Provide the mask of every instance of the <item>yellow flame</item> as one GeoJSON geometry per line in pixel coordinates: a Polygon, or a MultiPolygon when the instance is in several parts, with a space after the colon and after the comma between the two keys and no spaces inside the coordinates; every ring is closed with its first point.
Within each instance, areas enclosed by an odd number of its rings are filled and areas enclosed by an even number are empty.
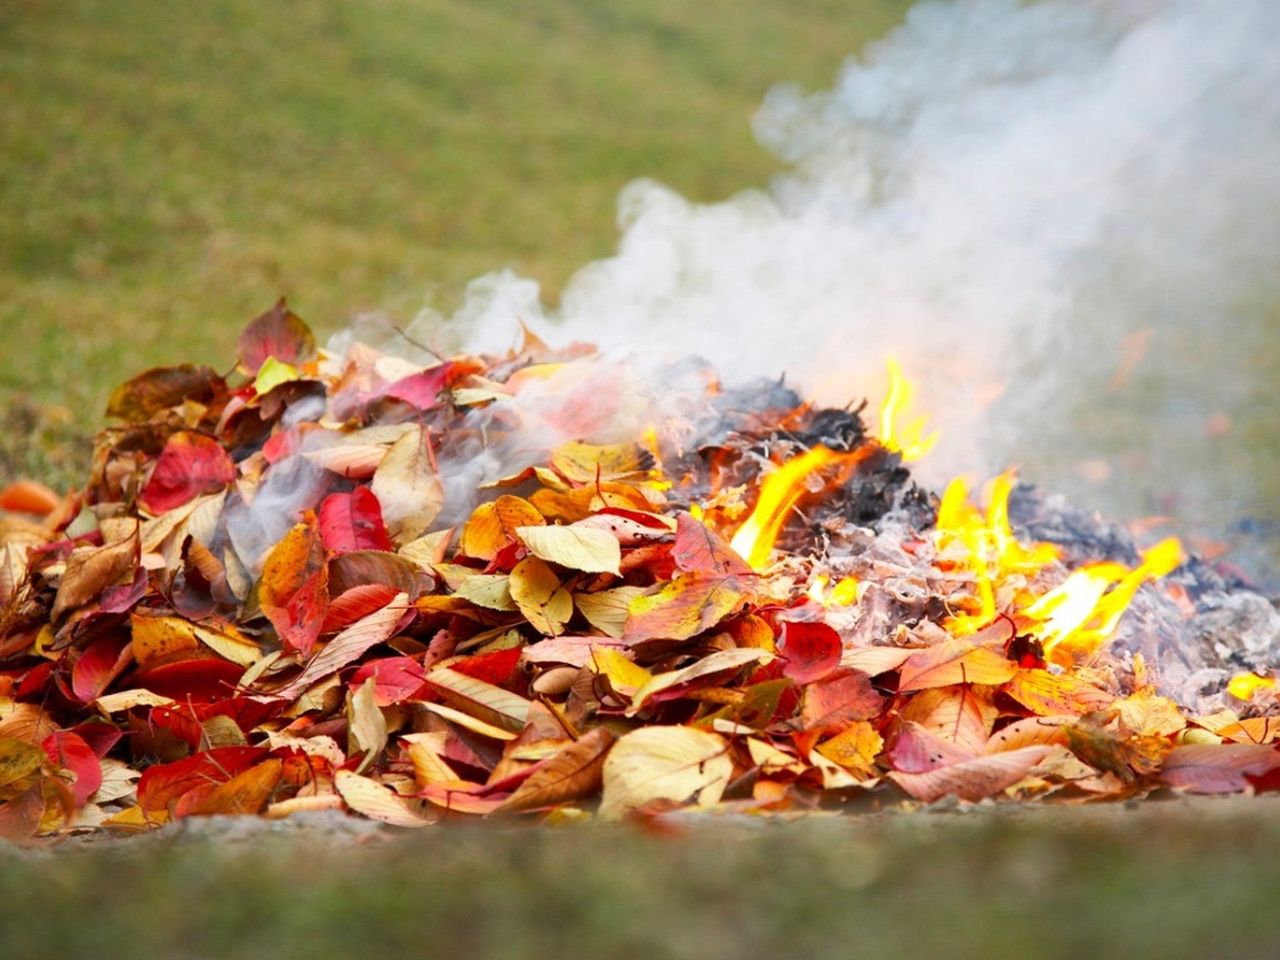
{"type": "Polygon", "coordinates": [[[824,607],[841,606],[848,606],[857,602],[858,579],[849,575],[841,579],[829,589],[830,579],[826,574],[816,574],[808,588],[807,595],[809,600],[824,607]]]}
{"type": "Polygon", "coordinates": [[[774,544],[791,509],[805,491],[805,482],[810,475],[831,463],[849,458],[850,454],[841,454],[821,446],[817,446],[779,466],[763,480],[756,506],[746,521],[731,540],[731,546],[754,569],[759,570],[767,565],[774,544]]]}
{"type": "Polygon", "coordinates": [[[1065,666],[1096,653],[1111,635],[1139,589],[1144,583],[1160,578],[1177,568],[1185,558],[1177,538],[1168,538],[1142,552],[1142,564],[1132,569],[1122,564],[1107,562],[1089,564],[1071,573],[1063,583],[1022,611],[1030,621],[1027,631],[1041,640],[1047,658],[1065,666]]]}
{"type": "Polygon", "coordinates": [[[1242,701],[1250,701],[1259,690],[1274,688],[1277,683],[1276,678],[1263,676],[1253,673],[1242,673],[1232,677],[1228,683],[1227,688],[1228,693],[1235,698],[1242,701]]]}
{"type": "Polygon", "coordinates": [[[898,362],[890,357],[887,361],[889,377],[889,390],[882,404],[880,414],[880,443],[886,449],[900,453],[903,461],[912,461],[920,459],[930,451],[940,437],[937,431],[925,434],[928,416],[922,415],[905,422],[901,422],[912,402],[915,387],[905,376],[898,362]]]}
{"type": "Polygon", "coordinates": [[[990,482],[987,494],[988,507],[985,513],[970,501],[968,481],[963,477],[954,478],[944,492],[939,508],[936,526],[939,553],[955,551],[958,543],[964,558],[963,565],[973,577],[975,610],[968,613],[954,615],[948,624],[953,633],[966,635],[974,633],[992,622],[997,614],[996,589],[1000,582],[1012,574],[1034,574],[1050,564],[1059,556],[1059,549],[1052,544],[1038,543],[1026,547],[1016,539],[1010,526],[1008,514],[1008,500],[1016,481],[1016,473],[1010,469],[990,482]]]}

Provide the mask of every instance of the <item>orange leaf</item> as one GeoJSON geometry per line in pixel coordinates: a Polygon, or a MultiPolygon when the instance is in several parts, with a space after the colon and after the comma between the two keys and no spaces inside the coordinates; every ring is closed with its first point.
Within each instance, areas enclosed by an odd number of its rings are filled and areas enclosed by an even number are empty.
{"type": "Polygon", "coordinates": [[[259,588],[259,600],[261,608],[273,625],[285,647],[306,656],[311,651],[323,625],[328,605],[328,577],[327,556],[318,529],[312,521],[296,524],[272,549],[265,560],[259,588]]]}
{"type": "Polygon", "coordinates": [[[244,771],[224,783],[216,785],[189,804],[180,801],[177,810],[178,816],[229,814],[239,815],[256,814],[262,810],[281,778],[284,762],[277,758],[271,758],[244,771]]]}
{"type": "Polygon", "coordinates": [[[1017,667],[1000,653],[985,647],[975,646],[970,640],[951,638],[913,655],[901,666],[899,691],[903,692],[966,683],[997,685],[1004,683],[1015,675],[1017,667]]]}
{"type": "Polygon", "coordinates": [[[1112,695],[1069,674],[1055,675],[1041,669],[1019,669],[1003,689],[1008,695],[1028,709],[1042,716],[1048,716],[1069,714],[1077,716],[1107,708],[1115,701],[1112,695]]]}
{"type": "Polygon", "coordinates": [[[697,573],[680,575],[655,593],[636,597],[631,603],[623,635],[625,642],[632,643],[655,638],[688,639],[715,625],[738,608],[745,596],[736,579],[697,573]]]}

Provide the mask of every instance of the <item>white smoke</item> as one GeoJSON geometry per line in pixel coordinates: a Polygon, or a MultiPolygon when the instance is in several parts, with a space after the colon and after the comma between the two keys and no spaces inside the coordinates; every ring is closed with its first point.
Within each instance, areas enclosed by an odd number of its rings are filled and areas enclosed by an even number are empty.
{"type": "Polygon", "coordinates": [[[624,355],[702,354],[719,366],[727,381],[780,373],[831,403],[882,395],[885,356],[894,353],[921,384],[920,404],[941,419],[944,441],[924,469],[929,480],[959,469],[989,470],[1011,462],[1050,463],[1128,451],[1130,464],[1168,483],[1172,466],[1207,457],[1202,418],[1249,403],[1249,385],[1237,374],[1265,335],[1260,318],[1280,297],[1280,61],[1280,4],[1273,0],[1182,0],[1099,4],[976,0],[916,6],[900,29],[845,66],[832,90],[808,96],[790,87],[773,90],[755,120],[757,134],[788,166],[774,184],[716,204],[696,205],[654,182],[633,183],[620,197],[621,244],[616,257],[586,266],[570,280],[557,310],[542,307],[535,283],[502,273],[477,280],[455,321],[466,326],[474,350],[509,346],[517,316],[542,328],[552,340],[587,339],[624,355]],[[1123,337],[1153,327],[1150,353],[1137,370],[1149,390],[1105,395],[1123,337]],[[1140,417],[1151,440],[1135,450],[1131,431],[1116,441],[1113,425],[1140,417]]]}

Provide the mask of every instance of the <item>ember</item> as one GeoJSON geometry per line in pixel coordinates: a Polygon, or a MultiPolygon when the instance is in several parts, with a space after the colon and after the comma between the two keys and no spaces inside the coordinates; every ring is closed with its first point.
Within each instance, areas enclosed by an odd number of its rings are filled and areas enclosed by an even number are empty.
{"type": "Polygon", "coordinates": [[[355,343],[341,356],[318,349],[308,328],[281,303],[245,330],[234,379],[191,365],[146,371],[115,391],[87,488],[59,502],[27,484],[2,500],[18,510],[0,523],[0,831],[20,838],[86,829],[140,830],[190,815],[344,809],[406,827],[458,816],[624,817],[695,807],[757,812],[800,811],[848,803],[1129,798],[1164,789],[1217,793],[1269,790],[1280,784],[1272,645],[1219,643],[1223,609],[1267,602],[1228,583],[1170,539],[1138,552],[1124,534],[1045,501],[1004,473],[989,484],[981,509],[961,478],[937,500],[915,486],[901,462],[925,455],[937,436],[918,413],[905,422],[912,386],[895,362],[876,440],[866,434],[858,411],[816,409],[779,385],[723,390],[702,370],[658,401],[632,376],[583,347],[555,350],[532,338],[507,356],[462,356],[421,365],[355,343]]]}

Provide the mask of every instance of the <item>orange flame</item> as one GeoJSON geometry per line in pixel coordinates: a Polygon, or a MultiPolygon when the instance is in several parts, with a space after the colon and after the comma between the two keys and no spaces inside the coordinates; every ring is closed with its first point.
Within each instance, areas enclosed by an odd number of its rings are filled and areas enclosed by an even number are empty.
{"type": "Polygon", "coordinates": [[[755,509],[731,539],[731,547],[755,570],[763,569],[767,564],[775,542],[791,510],[806,491],[806,483],[811,475],[824,467],[837,462],[851,463],[863,458],[863,452],[840,453],[821,446],[817,446],[782,464],[763,480],[755,509]]]}
{"type": "Polygon", "coordinates": [[[1088,564],[1071,573],[1063,583],[1046,594],[1023,611],[1025,617],[1032,621],[1025,630],[1041,640],[1047,658],[1066,667],[1097,652],[1111,635],[1141,586],[1173,571],[1184,561],[1181,543],[1175,538],[1168,538],[1141,552],[1142,564],[1131,569],[1122,564],[1107,562],[1088,564]]]}
{"type": "Polygon", "coordinates": [[[911,405],[915,387],[905,376],[898,362],[891,357],[887,361],[889,377],[889,390],[882,404],[880,414],[880,443],[886,449],[900,453],[903,461],[915,461],[927,454],[937,442],[940,434],[936,431],[925,434],[928,417],[923,414],[907,422],[899,422],[911,405]]]}
{"type": "Polygon", "coordinates": [[[1059,549],[1052,544],[1040,543],[1024,546],[1013,536],[1008,517],[1008,500],[1016,481],[1015,472],[1010,470],[996,477],[989,486],[987,510],[985,514],[970,502],[968,484],[965,478],[957,477],[947,486],[940,504],[937,521],[937,545],[940,553],[956,550],[958,543],[965,556],[964,565],[974,578],[974,593],[977,609],[974,613],[954,615],[949,622],[952,632],[962,635],[973,634],[993,621],[997,615],[996,589],[1000,582],[1012,574],[1034,574],[1050,564],[1059,556],[1059,549]]]}

